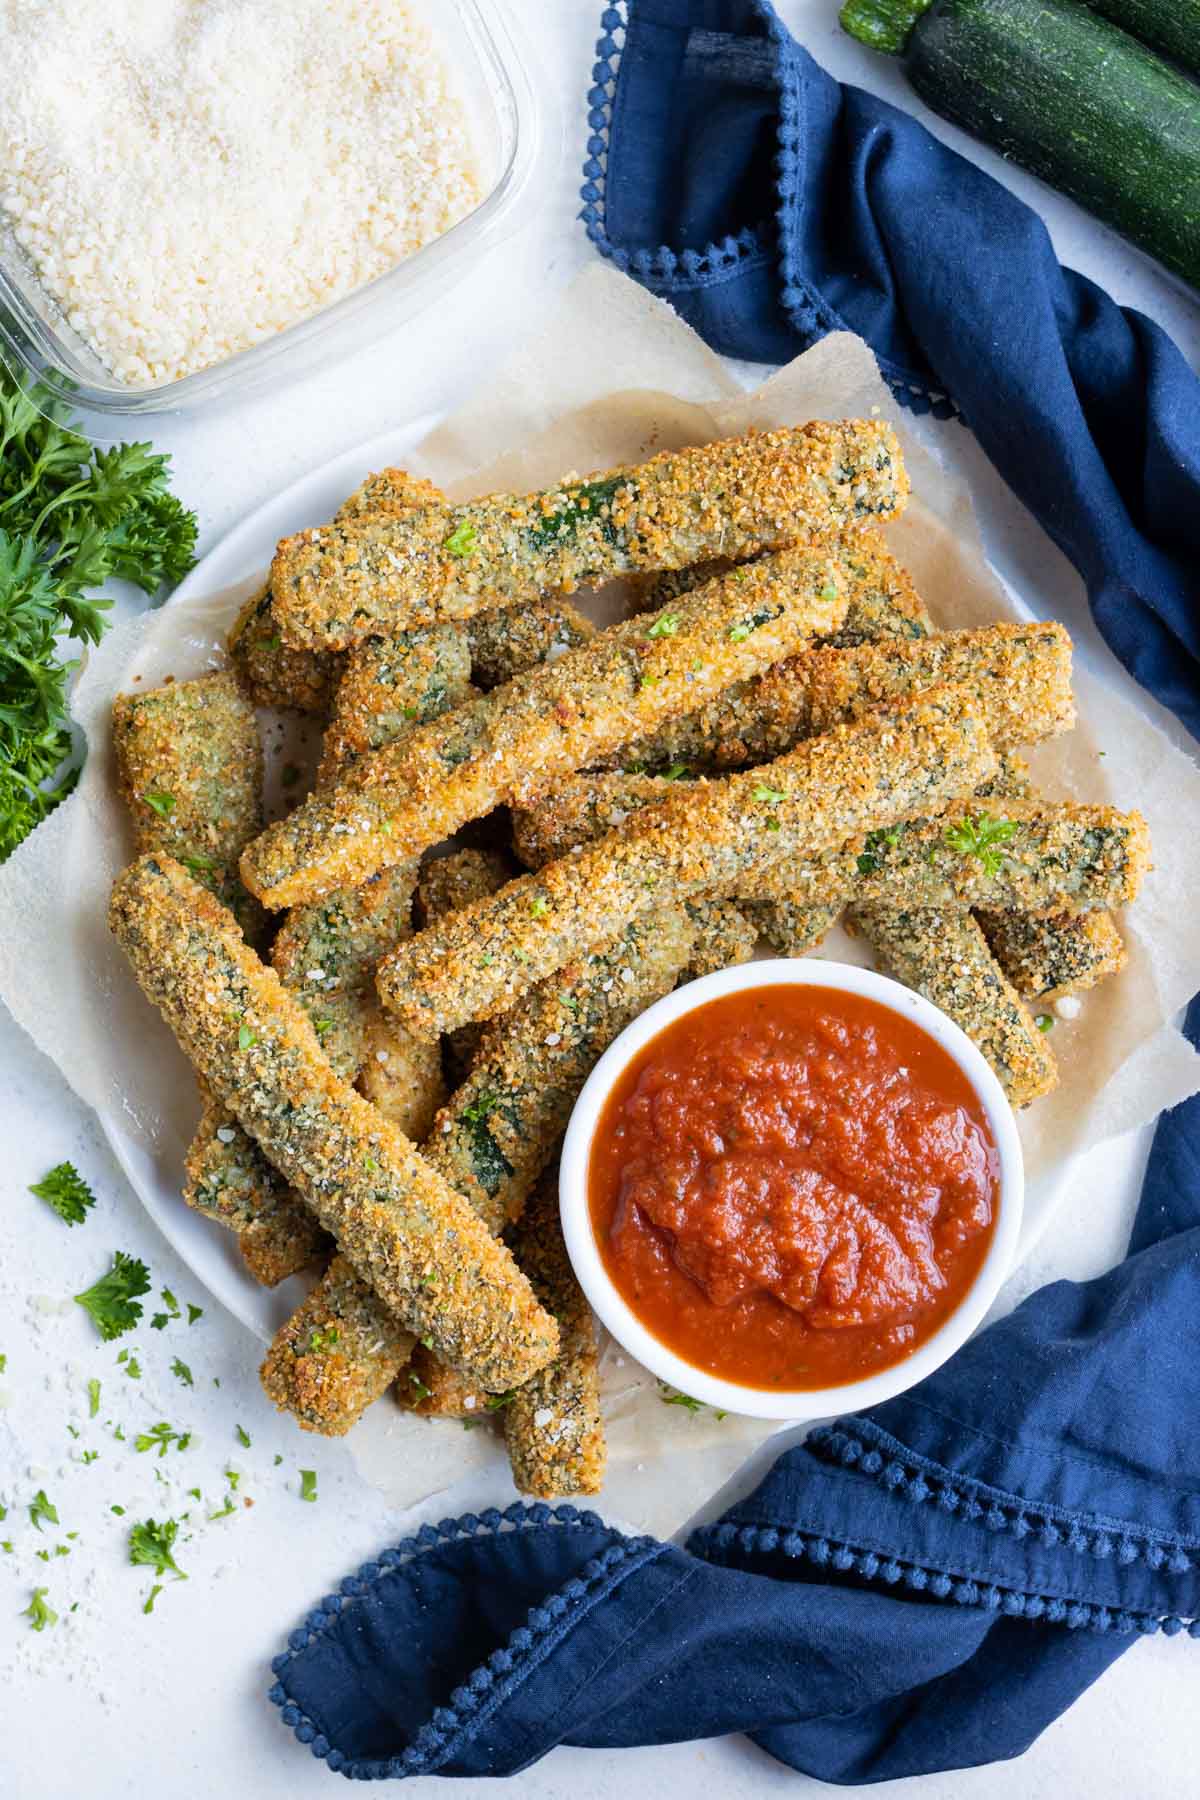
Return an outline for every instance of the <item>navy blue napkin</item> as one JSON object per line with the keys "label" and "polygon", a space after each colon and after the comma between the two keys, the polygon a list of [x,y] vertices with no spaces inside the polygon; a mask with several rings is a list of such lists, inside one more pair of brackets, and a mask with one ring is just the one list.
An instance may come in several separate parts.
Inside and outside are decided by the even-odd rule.
{"label": "navy blue napkin", "polygon": [[[519,1505],[426,1528],[347,1579],[291,1635],[270,1695],[302,1743],[350,1778],[514,1774],[560,1743],[609,1748],[745,1732],[786,1764],[836,1783],[880,1781],[1016,1756],[1142,1633],[1200,1633],[1200,1098],[1160,1120],[1127,1259],[1100,1280],[1046,1286],[907,1396],[819,1431],[780,1458],[758,1490],[680,1547],[622,1535],[589,1511]],[[1084,573],[1099,626],[1135,676],[1200,734],[1200,387],[1164,334],[1058,264],[1030,210],[893,108],[833,82],[793,43],[761,0],[638,0],[612,82],[623,9],[607,9],[592,93],[586,219],[601,248],[675,304],[719,350],[780,362],[833,328],[859,331],[905,403],[960,408],[1003,474]],[[1189,1011],[1188,1036],[1200,1048],[1200,998]]]}

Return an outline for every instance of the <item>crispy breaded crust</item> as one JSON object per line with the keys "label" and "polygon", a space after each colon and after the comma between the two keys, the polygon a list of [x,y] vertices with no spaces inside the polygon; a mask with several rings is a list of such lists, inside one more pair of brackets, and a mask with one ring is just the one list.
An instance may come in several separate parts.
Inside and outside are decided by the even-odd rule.
{"label": "crispy breaded crust", "polygon": [[1071,639],[1062,625],[1005,623],[974,630],[933,633],[919,640],[868,643],[846,648],[819,648],[801,658],[800,678],[807,687],[811,731],[822,732],[834,723],[860,717],[870,709],[945,682],[968,686],[981,707],[989,735],[998,749],[1036,743],[1072,728],[1075,716],[1071,682]]}
{"label": "crispy breaded crust", "polygon": [[752,957],[758,941],[759,929],[745,910],[729,900],[717,899],[702,899],[685,903],[685,910],[694,926],[694,940],[686,974],[688,979],[695,979],[747,961]]}
{"label": "crispy breaded crust", "polygon": [[853,835],[938,809],[979,784],[995,767],[995,758],[971,701],[956,689],[933,689],[921,697],[816,738],[765,768],[673,789],[672,797],[631,816],[622,829],[511,883],[497,895],[459,911],[383,959],[378,975],[381,997],[414,1031],[428,1036],[508,1009],[518,996],[578,955],[579,946],[603,941],[653,905],[673,904],[705,892],[734,893],[754,874],[844,842]]}
{"label": "crispy breaded crust", "polygon": [[559,1220],[556,1166],[540,1181],[520,1223],[510,1232],[510,1246],[543,1305],[557,1318],[560,1331],[560,1350],[553,1362],[513,1392],[502,1413],[510,1465],[517,1491],[544,1498],[600,1492],[606,1465],[606,1441],[600,1404],[597,1347],[592,1313],[574,1275],[567,1253]]}
{"label": "crispy breaded crust", "polygon": [[461,1197],[425,1162],[411,1143],[332,1071],[303,1008],[247,947],[230,915],[175,862],[155,854],[141,858],[115,882],[109,921],[147,995],[155,1002],[201,1073],[307,1201],[346,1256],[409,1331],[429,1338],[445,1361],[465,1369],[490,1390],[503,1391],[545,1364],[556,1348],[557,1332],[513,1264]]}
{"label": "crispy breaded crust", "polygon": [[345,1257],[338,1254],[307,1299],[276,1334],[259,1371],[263,1387],[276,1406],[291,1413],[303,1429],[330,1436],[344,1434],[367,1407],[385,1391],[411,1353],[415,1340],[360,1280]]}
{"label": "crispy breaded crust", "polygon": [[1059,914],[1043,917],[983,910],[977,915],[992,952],[1021,995],[1046,1005],[1069,995],[1084,992],[1123,967],[1128,957],[1120,931],[1108,911],[1091,912],[1078,918]]}
{"label": "crispy breaded crust", "polygon": [[254,712],[231,673],[218,672],[183,682],[172,682],[141,692],[118,695],[113,705],[112,721],[119,790],[129,810],[139,851],[158,849],[184,862],[193,875],[232,909],[252,940],[260,934],[263,922],[259,908],[242,887],[237,867],[241,851],[262,829],[263,753]]}
{"label": "crispy breaded crust", "polygon": [[349,765],[463,703],[471,694],[469,649],[461,628],[449,626],[365,640],[349,652],[335,693],[317,785],[330,782]]}
{"label": "crispy breaded crust", "polygon": [[791,958],[800,957],[819,944],[838,921],[842,910],[840,906],[805,906],[788,899],[777,900],[742,901],[741,910],[779,956]]}
{"label": "crispy breaded crust", "polygon": [[539,664],[554,661],[566,651],[586,642],[595,632],[595,626],[566,601],[550,598],[478,615],[467,626],[471,666],[471,679],[484,691],[504,684],[525,670]]}
{"label": "crispy breaded crust", "polygon": [[882,965],[895,977],[939,1007],[966,1032],[984,1054],[1014,1107],[1020,1108],[1051,1091],[1057,1083],[1057,1068],[1049,1045],[992,956],[980,928],[968,911],[953,909],[852,908],[848,917],[852,930],[860,920]]}
{"label": "crispy breaded crust", "polygon": [[243,854],[243,880],[272,907],[291,905],[339,886],[352,886],[386,866],[418,853],[501,804],[518,802],[725,687],[773,664],[808,638],[834,629],[845,614],[849,579],[834,545],[795,546],[741,568],[659,612],[617,623],[553,663],[538,667],[357,762],[268,830]]}
{"label": "crispy breaded crust", "polygon": [[329,1247],[329,1240],[315,1217],[273,1167],[226,1106],[208,1100],[185,1161],[184,1203],[234,1232],[246,1269],[259,1284],[270,1287],[307,1266]]}
{"label": "crispy breaded crust", "polygon": [[327,713],[338,680],[343,658],[331,651],[296,648],[284,641],[274,614],[270,586],[268,581],[249,596],[228,634],[226,645],[231,665],[247,695],[256,706],[291,709],[322,717]]}
{"label": "crispy breaded crust", "polygon": [[[466,849],[425,862],[418,884],[417,901],[420,920],[425,924],[497,891],[513,875],[512,861],[496,852]],[[450,1084],[457,1087],[465,1079],[476,1056],[485,1026],[473,1022],[446,1036],[442,1044],[443,1058]]]}
{"label": "crispy breaded crust", "polygon": [[[226,646],[234,669],[255,705],[294,709],[320,716],[327,714],[340,680],[345,659],[329,651],[299,649],[285,642],[273,609],[269,581],[247,599],[229,635]],[[412,505],[439,501],[441,492],[430,483],[399,469],[388,469],[369,477],[345,502],[335,516],[339,521],[373,516],[394,517]]]}
{"label": "crispy breaded crust", "polygon": [[893,518],[902,508],[909,490],[899,446],[889,425],[874,420],[812,423],[662,454],[639,466],[616,469],[532,495],[494,494],[461,506],[432,505],[407,512],[398,520],[332,524],[281,541],[270,572],[275,611],[290,642],[304,648],[342,648],[378,630],[412,629],[594,584],[616,574],[687,566],[715,553],[736,558],[875,518]]}
{"label": "crispy breaded crust", "polygon": [[491,1397],[476,1383],[438,1361],[423,1345],[418,1344],[407,1368],[401,1372],[394,1390],[397,1403],[406,1410],[433,1419],[488,1421],[497,1418],[508,1397]]}

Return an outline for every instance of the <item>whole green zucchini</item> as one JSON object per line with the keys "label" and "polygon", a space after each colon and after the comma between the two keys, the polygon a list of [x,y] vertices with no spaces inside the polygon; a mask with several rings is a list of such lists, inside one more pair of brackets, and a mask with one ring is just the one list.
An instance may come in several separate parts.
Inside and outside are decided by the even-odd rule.
{"label": "whole green zucchini", "polygon": [[1172,56],[1194,73],[1200,76],[1200,0],[1084,0],[1090,9],[1102,14],[1150,47]]}
{"label": "whole green zucchini", "polygon": [[889,0],[847,0],[840,17],[847,32],[874,47],[902,53],[909,80],[929,106],[1074,199],[1193,285],[1200,288],[1200,86],[1077,0]]}

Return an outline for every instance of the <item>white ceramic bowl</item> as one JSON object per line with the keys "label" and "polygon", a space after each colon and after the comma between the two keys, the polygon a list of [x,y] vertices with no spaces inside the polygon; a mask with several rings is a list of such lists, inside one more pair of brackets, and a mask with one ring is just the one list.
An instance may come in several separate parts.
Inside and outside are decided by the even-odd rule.
{"label": "white ceramic bowl", "polygon": [[[941,1010],[902,985],[872,971],[837,962],[806,960],[756,960],[697,980],[659,1000],[622,1032],[595,1066],[576,1103],[565,1138],[560,1169],[560,1211],[567,1249],[579,1283],[598,1317],[624,1349],[662,1381],[717,1409],[757,1418],[802,1421],[855,1411],[899,1395],[940,1366],[962,1345],[984,1318],[1012,1264],[1020,1226],[1024,1193],[1023,1157],[1013,1112],[995,1076],[974,1044]],[[608,1275],[593,1230],[588,1203],[587,1174],[594,1132],[610,1093],[632,1059],[668,1025],[713,1000],[754,987],[788,984],[821,986],[865,997],[918,1024],[947,1052],[967,1078],[985,1112],[1000,1158],[998,1213],[989,1249],[974,1281],[954,1313],[907,1359],[863,1380],[821,1389],[762,1390],[717,1377],[676,1355],[636,1317]]]}

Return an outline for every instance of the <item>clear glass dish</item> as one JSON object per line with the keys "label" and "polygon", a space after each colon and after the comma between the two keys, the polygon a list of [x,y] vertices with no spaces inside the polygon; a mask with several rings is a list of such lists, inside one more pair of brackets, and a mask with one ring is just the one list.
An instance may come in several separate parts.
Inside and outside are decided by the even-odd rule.
{"label": "clear glass dish", "polygon": [[450,230],[373,281],[258,344],[195,373],[156,385],[135,388],[116,380],[67,322],[13,241],[0,230],[0,356],[33,374],[73,406],[110,414],[144,414],[181,410],[218,398],[224,399],[365,347],[433,303],[486,250],[521,227],[561,155],[561,120],[544,81],[535,88],[533,54],[503,0],[410,0],[433,31],[457,85],[470,122],[483,197],[474,210]]}

